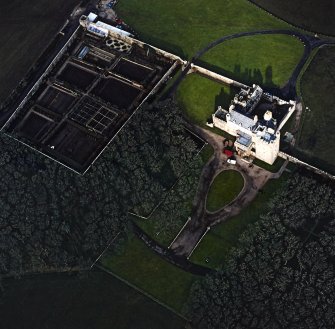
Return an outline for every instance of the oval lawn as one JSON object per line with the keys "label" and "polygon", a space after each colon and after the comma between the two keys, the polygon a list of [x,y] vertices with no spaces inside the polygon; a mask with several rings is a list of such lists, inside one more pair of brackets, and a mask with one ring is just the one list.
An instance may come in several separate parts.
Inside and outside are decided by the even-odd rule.
{"label": "oval lawn", "polygon": [[206,205],[207,211],[214,212],[220,209],[235,199],[243,188],[244,184],[244,180],[242,176],[238,171],[232,170],[225,170],[218,175],[214,180],[211,185],[207,196]]}

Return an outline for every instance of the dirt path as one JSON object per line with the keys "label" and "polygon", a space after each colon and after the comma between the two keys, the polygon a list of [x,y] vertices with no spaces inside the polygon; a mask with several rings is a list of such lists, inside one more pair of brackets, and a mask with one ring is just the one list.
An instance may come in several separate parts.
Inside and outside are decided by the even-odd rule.
{"label": "dirt path", "polygon": [[[176,255],[188,257],[193,251],[200,239],[207,232],[207,227],[211,227],[223,222],[236,215],[254,199],[259,191],[269,179],[279,177],[284,168],[284,166],[279,173],[275,174],[269,172],[257,166],[250,167],[247,163],[237,158],[237,165],[232,165],[226,162],[227,158],[222,152],[223,142],[224,138],[204,129],[197,127],[192,127],[201,137],[213,146],[214,150],[214,157],[204,166],[199,183],[197,192],[193,202],[193,207],[190,221],[180,233],[173,243],[170,248],[174,251]],[[215,177],[224,170],[235,170],[240,172],[244,179],[244,186],[242,190],[235,200],[217,212],[211,213],[206,210],[206,201],[208,192],[211,184]]]}

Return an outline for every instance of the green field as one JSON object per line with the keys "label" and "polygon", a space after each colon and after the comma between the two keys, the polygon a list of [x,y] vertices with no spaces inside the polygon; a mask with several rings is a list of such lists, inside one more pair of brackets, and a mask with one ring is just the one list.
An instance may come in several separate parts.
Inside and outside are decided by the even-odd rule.
{"label": "green field", "polygon": [[53,38],[55,34],[62,26],[65,22],[67,17],[71,12],[75,5],[80,2],[77,0],[61,0],[57,1],[39,0],[34,2],[13,0],[14,1],[2,1],[1,6],[0,18],[2,27],[6,29],[9,33],[1,33],[0,38],[0,103],[6,98],[24,76]]}
{"label": "green field", "polygon": [[211,185],[207,196],[206,205],[207,210],[213,212],[218,210],[228,204],[236,198],[243,188],[244,184],[244,180],[242,176],[238,171],[232,170],[224,171],[217,176],[215,178]]}
{"label": "green field", "polygon": [[180,103],[187,118],[193,122],[201,126],[206,127],[206,123],[207,121],[215,111],[220,104],[224,109],[228,107],[233,97],[237,91],[237,89],[231,87],[211,80],[197,74],[190,74],[183,80],[178,89],[177,94],[177,101]]}
{"label": "green field", "polygon": [[256,36],[251,36],[227,41],[217,46],[206,53],[200,60],[206,63],[211,63],[213,67],[208,66],[217,72],[248,84],[254,83],[271,88],[284,86],[293,72],[295,67],[303,55],[304,47],[300,40],[294,37],[285,35],[260,35]]}
{"label": "green field", "polygon": [[[290,25],[272,17],[247,1],[243,0],[210,0],[205,2],[190,0],[177,1],[153,0],[122,0],[116,7],[118,13],[139,35],[141,39],[158,47],[175,53],[186,58],[190,58],[199,50],[213,41],[223,36],[240,32],[253,31],[265,29],[284,29],[291,28]],[[208,64],[219,67],[232,74],[238,79],[246,79],[246,73],[249,78],[253,79],[254,70],[260,70],[265,84],[270,75],[269,71],[273,71],[272,83],[280,85],[284,84],[302,52],[303,46],[299,41],[287,36],[272,36],[262,37],[256,36],[228,42],[228,46],[220,46],[204,57]]]}
{"label": "green field", "polygon": [[[211,42],[223,36],[232,34],[243,31],[249,31],[265,29],[289,28],[291,26],[274,18],[260,10],[246,0],[209,0],[205,2],[197,0],[170,1],[160,0],[123,0],[118,3],[116,9],[120,17],[126,21],[139,35],[145,41],[162,48],[179,54],[189,58],[194,55],[197,51]],[[256,40],[256,45],[262,40]]]}
{"label": "green field", "polygon": [[165,261],[152,251],[141,241],[135,237],[129,240],[120,254],[116,252],[110,252],[106,253],[101,261],[102,266],[131,283],[178,312],[182,312],[188,297],[192,284],[197,277],[184,271]]}
{"label": "green field", "polygon": [[304,103],[304,105],[310,109],[304,111],[302,119],[302,127],[297,146],[298,156],[324,169],[335,172],[335,136],[333,130],[335,123],[335,114],[332,109],[335,101],[335,96],[333,91],[335,88],[335,66],[334,62],[335,54],[335,47],[327,47],[319,50],[302,77],[301,82],[301,92]]}
{"label": "green field", "polygon": [[5,291],[0,308],[1,328],[12,329],[99,329],[157,329],[184,328],[185,321],[172,312],[110,275],[102,272],[91,271],[81,274],[48,274],[25,277],[19,280],[9,279],[4,280]]}
{"label": "green field", "polygon": [[265,9],[283,19],[291,23],[311,31],[332,35],[335,35],[335,22],[333,18],[333,15],[335,11],[335,2],[332,0],[324,0],[320,1],[316,0],[297,0],[293,1],[289,0],[252,0],[261,6]]}
{"label": "green field", "polygon": [[239,237],[243,231],[245,231],[248,225],[253,223],[258,219],[260,215],[266,212],[267,204],[276,191],[278,190],[287,179],[289,173],[284,173],[279,180],[270,180],[249,206],[243,209],[240,214],[230,219],[226,222],[218,225],[210,230],[195,250],[191,257],[191,261],[203,265],[213,268],[217,268],[222,266],[229,256],[231,249],[237,246]]}

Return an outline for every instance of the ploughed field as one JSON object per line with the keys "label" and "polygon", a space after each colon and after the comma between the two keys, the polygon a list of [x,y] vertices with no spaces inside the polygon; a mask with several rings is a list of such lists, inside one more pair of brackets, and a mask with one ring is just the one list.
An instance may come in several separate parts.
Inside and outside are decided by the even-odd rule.
{"label": "ploughed field", "polygon": [[279,17],[291,23],[308,30],[319,33],[331,35],[335,35],[335,22],[333,18],[335,10],[335,2],[332,0],[324,0],[320,1],[316,0],[297,0],[293,1],[289,0],[283,0],[279,1],[275,0],[255,0],[253,1],[265,9]]}
{"label": "ploughed field", "polygon": [[20,280],[10,279],[3,280],[3,284],[6,290],[2,302],[0,312],[2,327],[7,329],[26,328],[42,329],[49,328],[79,328],[84,329],[88,328],[105,329],[113,328],[124,329],[135,328],[139,329],[154,328],[160,328],[164,329],[173,328],[180,329],[184,327],[184,320],[175,314],[114,277],[105,273],[96,271],[92,271],[79,274],[75,273],[69,274],[47,274],[24,277]]}
{"label": "ploughed field", "polygon": [[13,0],[14,1],[1,1],[0,19],[3,27],[4,27],[0,36],[0,103],[5,100],[10,93],[17,85],[44,50],[52,40],[56,33],[65,23],[66,19],[73,9],[79,2],[78,0],[61,0],[55,1],[41,0],[37,0],[33,2]]}

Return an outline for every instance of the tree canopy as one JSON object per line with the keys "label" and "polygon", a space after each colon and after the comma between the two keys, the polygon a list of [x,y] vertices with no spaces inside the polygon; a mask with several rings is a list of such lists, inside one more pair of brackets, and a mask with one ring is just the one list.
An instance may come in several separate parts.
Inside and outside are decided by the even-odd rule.
{"label": "tree canopy", "polygon": [[199,328],[332,328],[335,324],[335,287],[334,255],[335,245],[335,208],[334,187],[328,183],[318,181],[313,178],[302,175],[295,175],[288,182],[285,188],[278,193],[269,204],[270,211],[244,233],[240,240],[240,246],[233,251],[230,261],[219,271],[193,286],[191,316]]}
{"label": "tree canopy", "polygon": [[52,268],[70,268],[76,266],[83,267],[91,264],[107,245],[109,240],[126,227],[128,210],[134,208],[143,213],[150,211],[162,198],[192,159],[198,147],[194,141],[185,131],[180,110],[171,100],[156,104],[143,106],[115,139],[85,176],[80,176],[6,136],[1,136],[0,175],[1,179],[0,202],[0,273],[15,274],[19,275],[27,271],[42,271]]}

